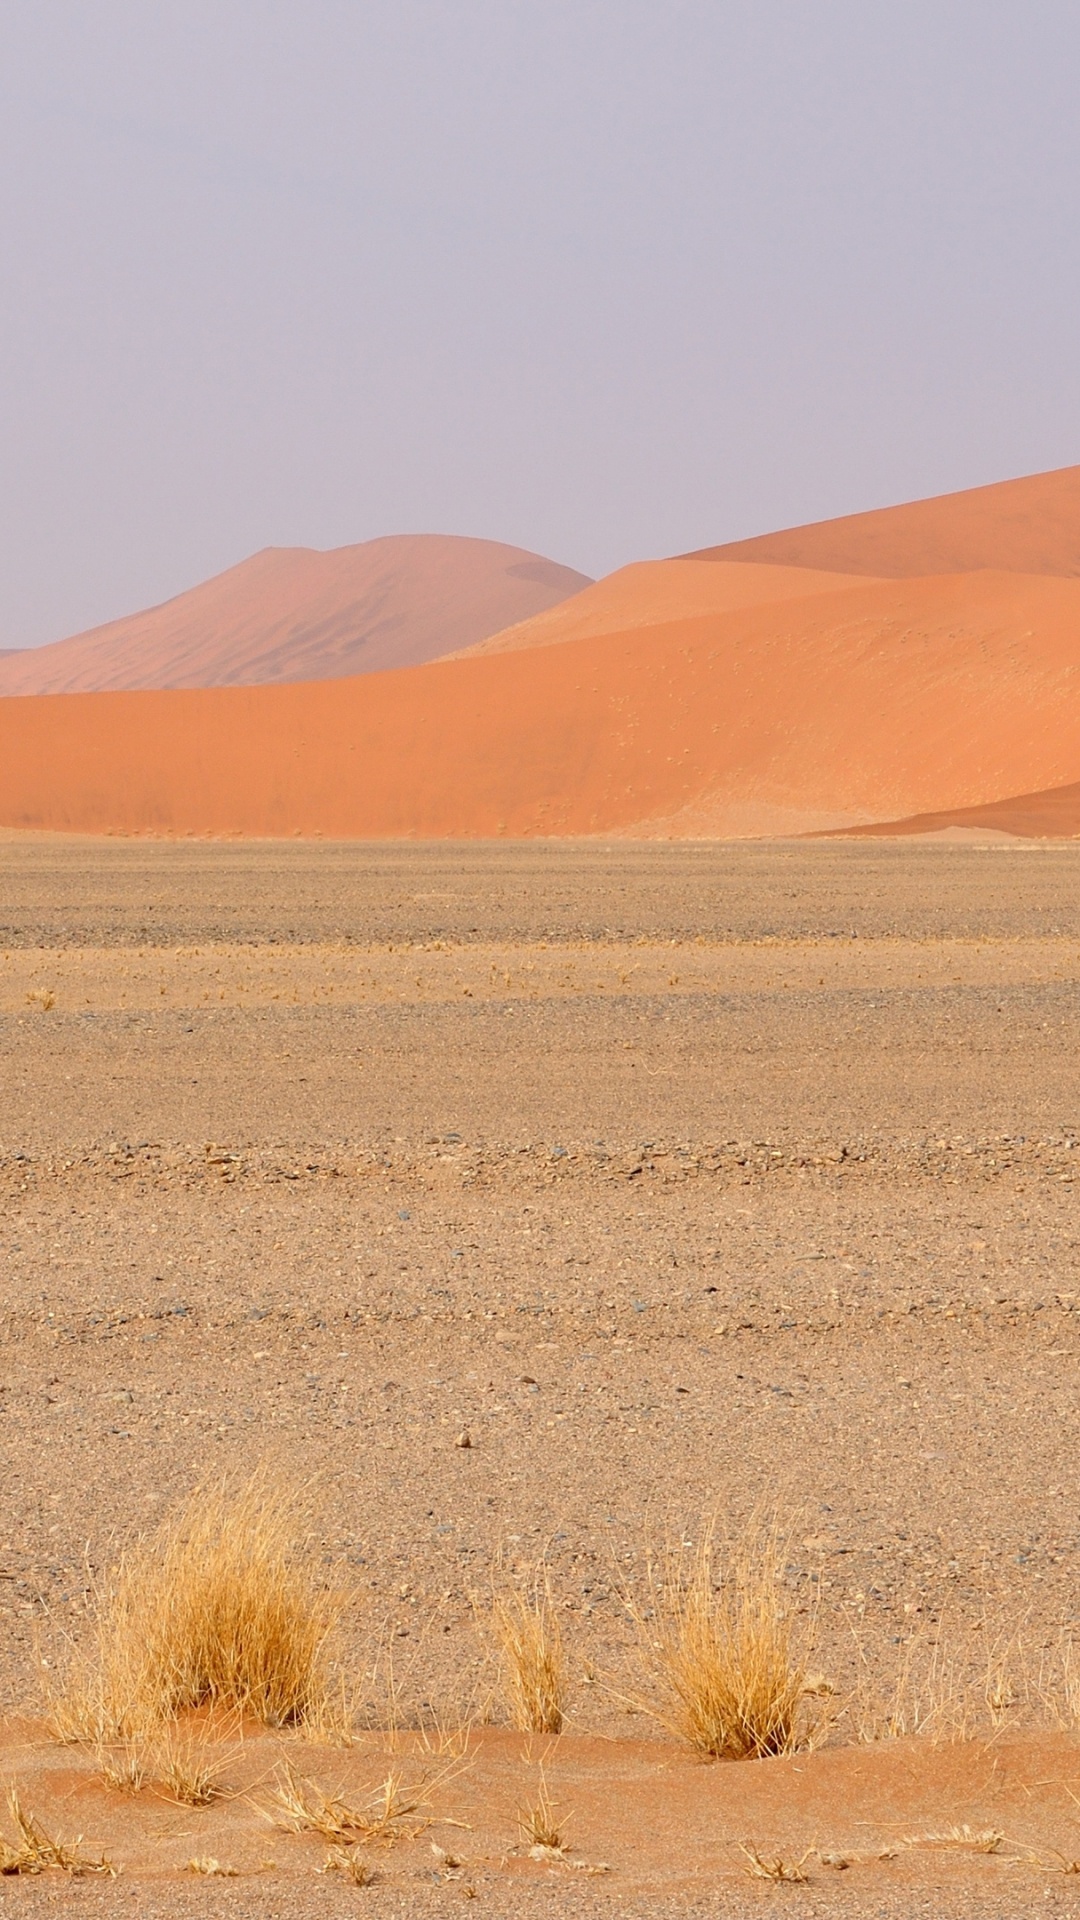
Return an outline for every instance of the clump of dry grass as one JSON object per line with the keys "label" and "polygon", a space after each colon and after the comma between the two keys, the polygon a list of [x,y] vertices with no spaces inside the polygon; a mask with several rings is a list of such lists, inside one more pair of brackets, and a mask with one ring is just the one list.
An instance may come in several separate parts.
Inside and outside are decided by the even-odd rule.
{"label": "clump of dry grass", "polygon": [[668,1556],[662,1570],[651,1569],[649,1617],[632,1605],[648,1667],[663,1696],[661,1704],[638,1703],[700,1753],[713,1758],[742,1759],[789,1753],[810,1742],[816,1727],[807,1702],[832,1690],[806,1666],[810,1631],[800,1637],[783,1584],[786,1539],[774,1522],[754,1521],[721,1566],[715,1547],[715,1524],[708,1523],[689,1562],[684,1550]]}
{"label": "clump of dry grass", "polygon": [[551,1800],[544,1771],[541,1766],[537,1797],[533,1805],[518,1809],[518,1824],[522,1840],[532,1849],[563,1853],[567,1845],[564,1829],[567,1815],[558,1815]]}
{"label": "clump of dry grass", "polygon": [[338,1794],[327,1794],[314,1782],[298,1774],[288,1762],[279,1769],[272,1806],[275,1823],[286,1832],[314,1832],[329,1841],[369,1844],[416,1837],[427,1822],[408,1828],[404,1823],[421,1810],[420,1788],[407,1788],[400,1773],[393,1770],[363,1805],[350,1804]]}
{"label": "clump of dry grass", "polygon": [[751,1847],[740,1845],[740,1850],[744,1856],[746,1864],[744,1870],[752,1877],[774,1883],[797,1884],[807,1884],[810,1878],[805,1869],[805,1862],[811,1855],[813,1848],[796,1861],[787,1861],[781,1856],[768,1856]]}
{"label": "clump of dry grass", "polygon": [[74,1877],[90,1874],[113,1876],[116,1870],[104,1856],[95,1860],[81,1854],[82,1837],[70,1843],[57,1840],[48,1835],[38,1821],[23,1808],[16,1787],[12,1786],[8,1796],[8,1812],[19,1836],[15,1845],[0,1838],[0,1876],[35,1876],[54,1868]]}
{"label": "clump of dry grass", "polygon": [[542,1568],[511,1591],[495,1592],[490,1619],[500,1654],[502,1684],[514,1726],[526,1732],[557,1734],[565,1724],[566,1664],[559,1623],[546,1568]]}
{"label": "clump of dry grass", "polygon": [[105,1785],[115,1791],[132,1795],[139,1794],[148,1783],[149,1775],[145,1757],[137,1748],[129,1746],[114,1747],[99,1745],[97,1756],[98,1773]]}
{"label": "clump of dry grass", "polygon": [[349,1884],[360,1887],[369,1884],[372,1878],[372,1868],[357,1846],[335,1848],[328,1854],[320,1873],[341,1875]]}
{"label": "clump of dry grass", "polygon": [[202,1486],[177,1513],[126,1551],[99,1593],[96,1641],[88,1657],[73,1665],[65,1692],[53,1704],[53,1726],[60,1738],[112,1741],[143,1737],[187,1708],[216,1707],[275,1726],[295,1726],[326,1713],[329,1694],[329,1645],[340,1611],[340,1600],[326,1590],[307,1557],[305,1505],[300,1495],[261,1471],[240,1486]]}
{"label": "clump of dry grass", "polygon": [[203,1731],[182,1730],[171,1725],[159,1743],[154,1770],[155,1782],[178,1804],[193,1807],[205,1807],[222,1797],[224,1776],[232,1757],[231,1750],[221,1751]]}

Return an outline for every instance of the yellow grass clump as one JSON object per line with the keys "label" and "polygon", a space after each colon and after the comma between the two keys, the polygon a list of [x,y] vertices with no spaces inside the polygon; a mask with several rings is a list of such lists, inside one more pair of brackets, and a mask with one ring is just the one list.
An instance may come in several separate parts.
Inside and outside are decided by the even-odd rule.
{"label": "yellow grass clump", "polygon": [[784,1537],[773,1523],[754,1522],[721,1568],[715,1548],[715,1525],[709,1522],[689,1563],[684,1552],[669,1556],[662,1572],[652,1569],[649,1617],[632,1607],[644,1645],[645,1660],[662,1695],[661,1704],[643,1703],[653,1715],[702,1754],[713,1758],[742,1759],[789,1753],[807,1743],[813,1730],[806,1709],[810,1697],[828,1691],[819,1676],[811,1675],[783,1583]]}
{"label": "yellow grass clump", "polygon": [[340,1599],[327,1591],[308,1559],[303,1500],[261,1471],[239,1487],[222,1484],[200,1487],[178,1512],[126,1551],[100,1591],[95,1642],[70,1670],[65,1691],[53,1704],[53,1723],[59,1737],[109,1742],[144,1737],[185,1710],[207,1708],[252,1717],[270,1726],[296,1726],[327,1714],[330,1643],[340,1610]]}
{"label": "yellow grass clump", "polygon": [[565,1719],[566,1667],[561,1633],[546,1568],[510,1592],[496,1592],[492,1605],[492,1627],[500,1652],[503,1689],[514,1725],[522,1731],[552,1734],[561,1732]]}
{"label": "yellow grass clump", "polygon": [[104,1856],[95,1860],[80,1854],[81,1839],[67,1843],[52,1838],[34,1817],[23,1808],[16,1788],[12,1786],[8,1796],[8,1811],[19,1838],[12,1844],[0,1837],[0,1876],[34,1876],[50,1870],[58,1870],[74,1877],[90,1874],[113,1876],[116,1870]]}
{"label": "yellow grass clump", "polygon": [[544,1772],[541,1766],[537,1798],[533,1805],[518,1809],[519,1831],[524,1842],[532,1849],[562,1853],[566,1850],[565,1817],[557,1814],[550,1797]]}

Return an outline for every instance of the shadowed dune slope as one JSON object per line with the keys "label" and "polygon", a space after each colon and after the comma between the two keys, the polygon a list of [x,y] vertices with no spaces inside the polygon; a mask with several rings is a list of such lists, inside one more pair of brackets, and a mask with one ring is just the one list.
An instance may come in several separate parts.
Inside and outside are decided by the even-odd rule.
{"label": "shadowed dune slope", "polygon": [[911,577],[995,568],[1068,577],[1080,576],[1080,465],[1061,470],[769,534],[703,550],[685,558],[831,570],[868,576]]}
{"label": "shadowed dune slope", "polygon": [[957,829],[990,831],[1028,838],[1080,838],[1080,782],[1073,782],[1062,786],[1008,797],[978,806],[915,815],[903,820],[876,823],[852,830],[866,835],[885,836],[918,835]]}
{"label": "shadowed dune slope", "polygon": [[693,618],[588,639],[340,681],[289,686],[108,694],[0,701],[0,823],[11,826],[93,830],[420,837],[612,833],[695,836],[811,831],[983,804],[1008,794],[1033,793],[1080,778],[1080,582],[986,572],[938,579],[858,584],[803,600]]}
{"label": "shadowed dune slope", "polygon": [[531,553],[496,542],[434,535],[394,536],[325,552],[302,548],[266,549],[226,572],[157,607],[47,646],[0,656],[0,695],[272,683],[332,678],[417,664],[447,654],[551,606],[589,584],[588,577]]}
{"label": "shadowed dune slope", "polygon": [[705,564],[692,558],[635,563],[599,580],[562,603],[465,650],[474,656],[538,646],[546,646],[683,619],[807,597],[851,586],[850,575],[751,563]]}

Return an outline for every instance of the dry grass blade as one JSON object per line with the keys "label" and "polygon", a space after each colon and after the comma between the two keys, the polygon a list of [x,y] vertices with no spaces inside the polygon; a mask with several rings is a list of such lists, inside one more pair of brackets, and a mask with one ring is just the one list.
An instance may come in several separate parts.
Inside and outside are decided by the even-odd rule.
{"label": "dry grass blade", "polygon": [[798,1884],[808,1884],[809,1876],[805,1870],[805,1862],[810,1856],[812,1849],[796,1861],[786,1861],[780,1856],[764,1856],[756,1848],[739,1845],[746,1862],[745,1871],[752,1877],[775,1883]]}
{"label": "dry grass blade", "polygon": [[501,1652],[502,1680],[514,1725],[523,1731],[556,1734],[564,1724],[566,1684],[565,1662],[560,1630],[547,1571],[536,1573],[530,1582],[509,1593],[496,1593],[492,1605],[492,1627]]}
{"label": "dry grass blade", "polygon": [[69,1843],[53,1839],[33,1816],[23,1808],[16,1788],[12,1786],[8,1798],[8,1811],[20,1838],[14,1845],[0,1839],[0,1873],[6,1876],[35,1875],[54,1869],[75,1877],[91,1874],[113,1876],[116,1871],[104,1855],[95,1860],[80,1854],[81,1838]]}
{"label": "dry grass blade", "polygon": [[325,1589],[306,1552],[304,1505],[299,1495],[260,1471],[244,1484],[203,1487],[154,1534],[137,1542],[123,1557],[99,1596],[96,1644],[92,1656],[71,1674],[66,1692],[53,1706],[54,1729],[63,1738],[137,1738],[186,1709],[217,1706],[277,1726],[298,1725],[327,1711],[329,1643],[341,1606]]}
{"label": "dry grass blade", "polygon": [[716,1758],[752,1758],[789,1753],[808,1743],[814,1724],[807,1718],[807,1701],[829,1692],[820,1676],[811,1676],[796,1642],[794,1620],[783,1589],[784,1542],[775,1525],[753,1523],[718,1575],[712,1524],[708,1524],[689,1566],[682,1554],[669,1558],[661,1576],[651,1575],[651,1619],[632,1608],[645,1646],[645,1658],[665,1696],[663,1707],[647,1710],[701,1753]]}

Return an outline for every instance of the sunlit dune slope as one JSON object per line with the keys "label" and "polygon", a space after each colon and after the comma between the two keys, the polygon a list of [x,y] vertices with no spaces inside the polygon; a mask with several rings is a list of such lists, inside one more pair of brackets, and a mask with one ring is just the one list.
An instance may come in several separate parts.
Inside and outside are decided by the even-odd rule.
{"label": "sunlit dune slope", "polygon": [[339,681],[290,686],[90,695],[0,701],[0,821],[7,825],[97,830],[365,836],[635,833],[720,835],[814,830],[982,804],[1002,795],[1032,793],[1080,778],[1080,582],[988,572],[937,579],[848,585],[843,591],[581,640]]}
{"label": "sunlit dune slope", "polygon": [[588,584],[588,577],[521,549],[489,541],[435,535],[390,537],[325,552],[302,548],[269,549],[157,607],[53,644],[0,657],[0,695],[159,687],[202,687],[331,678],[416,664],[446,654],[550,607]]}
{"label": "sunlit dune slope", "polygon": [[831,570],[862,575],[908,577],[996,568],[1067,577],[1080,576],[1080,465],[1043,474],[756,537],[702,550],[690,558],[728,563],[738,561]]}
{"label": "sunlit dune slope", "polygon": [[564,602],[467,649],[474,656],[537,646],[545,646],[684,619],[806,597],[851,586],[849,575],[752,563],[704,564],[692,558],[634,563],[594,583]]}

